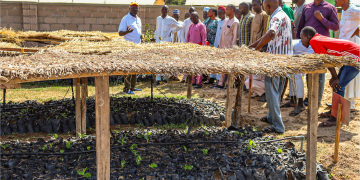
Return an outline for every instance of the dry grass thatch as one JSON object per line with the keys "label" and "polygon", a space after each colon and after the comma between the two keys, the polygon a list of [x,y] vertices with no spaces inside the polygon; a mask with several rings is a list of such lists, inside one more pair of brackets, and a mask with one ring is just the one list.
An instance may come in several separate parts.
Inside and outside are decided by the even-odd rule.
{"label": "dry grass thatch", "polygon": [[[167,73],[175,75],[184,74],[211,74],[215,73],[252,74],[274,76],[284,76],[287,74],[297,74],[312,71],[330,66],[341,66],[344,64],[357,66],[360,64],[347,57],[337,57],[325,55],[314,55],[316,54],[298,56],[276,55],[249,50],[247,47],[236,47],[232,49],[221,49],[187,43],[135,44],[119,40],[115,52],[105,55],[82,55],[74,53],[69,53],[63,50],[45,50],[30,56],[8,57],[2,57],[0,61],[0,75],[10,79],[18,78],[23,79],[42,77],[48,78],[54,76],[65,76],[71,74],[94,73],[108,73],[119,72],[143,74],[147,73],[160,74]],[[73,44],[73,49],[78,47]]]}

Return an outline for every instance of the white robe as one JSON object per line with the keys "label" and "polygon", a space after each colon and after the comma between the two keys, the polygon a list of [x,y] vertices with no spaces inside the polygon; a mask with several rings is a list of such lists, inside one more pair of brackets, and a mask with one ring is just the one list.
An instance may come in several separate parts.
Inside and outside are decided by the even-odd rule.
{"label": "white robe", "polygon": [[[177,32],[177,36],[178,40],[177,43],[181,43],[182,41],[181,33],[183,30],[183,28],[178,31]],[[173,43],[174,41],[174,33],[171,33],[171,39]],[[182,25],[183,27],[183,22],[182,21],[177,21]]]}
{"label": "white robe", "polygon": [[[360,38],[357,36],[350,37],[355,31],[356,29],[360,27],[360,7],[356,7],[356,6],[352,4],[351,3],[349,7],[346,11],[342,10],[342,15],[340,23],[340,32],[339,39],[342,39],[349,40],[356,43],[360,45]],[[345,91],[345,96],[343,96],[351,101],[351,109],[355,109],[355,99],[360,96],[360,74],[359,74],[346,86]]]}
{"label": "white robe", "polygon": [[[169,16],[167,16],[164,18],[163,18],[160,16],[158,16],[156,22],[156,29],[155,33],[156,43],[162,42],[164,41],[168,42],[172,42],[171,39],[171,33],[174,33],[178,31],[182,28],[182,24],[179,22],[178,22],[173,18]],[[161,36],[161,41],[160,39]]]}

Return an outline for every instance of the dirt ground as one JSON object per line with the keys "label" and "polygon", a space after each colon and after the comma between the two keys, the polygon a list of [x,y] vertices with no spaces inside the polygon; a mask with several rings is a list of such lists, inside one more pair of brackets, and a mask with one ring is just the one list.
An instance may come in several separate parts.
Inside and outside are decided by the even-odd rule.
{"label": "dirt ground", "polygon": [[[360,133],[360,99],[358,98],[356,102],[356,112],[350,114],[349,126],[342,125],[341,130],[339,157],[339,162],[335,164],[333,160],[335,136],[335,127],[321,127],[318,129],[317,162],[323,164],[325,169],[327,170],[331,179],[347,179],[356,180],[360,179],[359,167]],[[9,90],[7,93],[7,101],[12,101],[19,102],[24,101],[24,94],[27,96],[26,99],[39,100],[53,100],[71,97],[71,93],[66,93],[69,87],[33,87],[23,86],[23,89]],[[307,131],[307,109],[297,116],[293,117],[289,115],[293,108],[282,108],[281,111],[283,120],[286,128],[286,132],[280,135],[270,134],[278,139],[290,136],[302,135],[306,137]],[[242,101],[242,112],[246,122],[260,130],[270,125],[260,121],[260,118],[266,116],[268,111],[266,103],[258,102],[257,99],[251,99],[251,113],[247,112],[248,104],[248,94],[244,94]],[[154,96],[181,97],[186,97],[187,89],[186,85],[176,81],[172,81],[167,84],[161,85],[154,88]],[[205,85],[200,89],[193,89],[193,97],[199,98],[203,98],[217,102],[224,102],[226,99],[226,90],[211,89],[209,85]],[[39,134],[17,135],[1,136],[1,141],[20,139],[35,140],[39,137],[46,139],[52,136],[40,133]],[[319,112],[329,111],[329,108],[324,103],[332,103],[332,91],[327,82],[322,101],[323,106],[320,107]],[[150,87],[150,83],[139,83],[137,87],[144,90],[136,93],[135,97],[140,97],[149,96],[151,91]],[[114,85],[110,87],[110,93],[114,96],[123,96],[122,89],[124,85]],[[89,96],[92,97],[95,93],[95,88],[89,85]],[[298,150],[300,147],[300,140],[292,140]],[[75,136],[73,133],[62,135],[65,137]],[[130,127],[124,127],[120,126],[115,129],[127,129]],[[326,120],[319,117],[319,123]],[[330,75],[328,72],[326,76],[328,82]],[[306,152],[306,140],[303,147]],[[88,132],[88,134],[94,134],[94,132]],[[288,102],[285,99],[283,103]],[[233,98],[235,101],[235,93]],[[305,89],[305,94],[308,92]]]}

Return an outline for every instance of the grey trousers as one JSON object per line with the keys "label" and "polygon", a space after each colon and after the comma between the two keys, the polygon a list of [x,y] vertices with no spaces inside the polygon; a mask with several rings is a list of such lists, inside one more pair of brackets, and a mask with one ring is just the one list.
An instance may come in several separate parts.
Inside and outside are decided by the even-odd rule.
{"label": "grey trousers", "polygon": [[134,89],[136,85],[137,80],[137,76],[135,75],[126,75],[124,81],[125,81],[124,84],[124,89],[125,91],[130,90],[134,90]]}
{"label": "grey trousers", "polygon": [[269,109],[269,114],[268,112],[267,118],[270,123],[274,125],[276,131],[281,133],[285,132],[285,128],[282,120],[280,108],[280,102],[281,96],[284,86],[284,79],[281,77],[273,77],[273,78],[266,76],[265,79],[265,88],[267,104]]}

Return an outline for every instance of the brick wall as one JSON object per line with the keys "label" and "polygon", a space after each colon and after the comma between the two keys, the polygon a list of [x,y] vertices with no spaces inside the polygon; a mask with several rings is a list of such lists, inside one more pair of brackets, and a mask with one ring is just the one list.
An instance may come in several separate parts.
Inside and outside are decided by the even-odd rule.
{"label": "brick wall", "polygon": [[[129,11],[127,5],[91,4],[55,3],[38,3],[16,2],[0,2],[1,12],[1,27],[11,27],[18,30],[27,30],[50,31],[65,29],[69,30],[90,31],[117,32],[121,20]],[[161,15],[161,6],[155,5],[149,5],[147,6],[140,6],[138,14],[142,21],[143,28],[143,32],[145,32],[145,24],[149,24],[151,29],[155,29],[156,17]],[[186,13],[190,6],[170,6],[169,15],[172,15],[172,10],[176,9],[180,10],[181,20],[184,20],[185,11]],[[197,8],[198,12],[202,11],[203,7],[199,6]]]}

